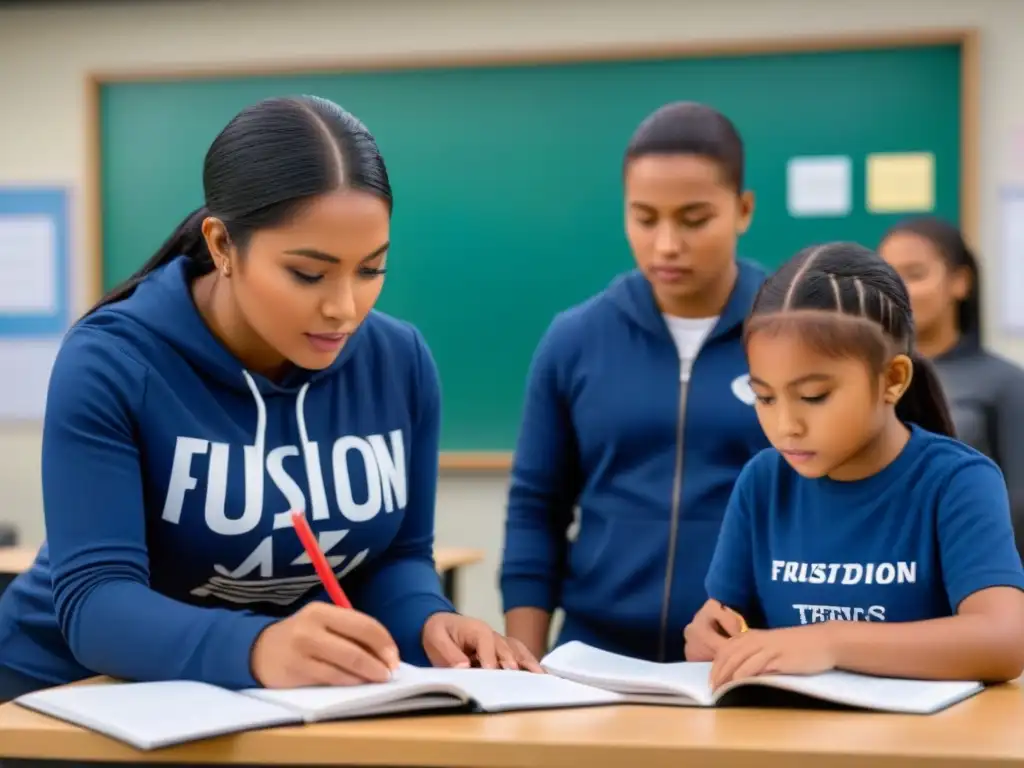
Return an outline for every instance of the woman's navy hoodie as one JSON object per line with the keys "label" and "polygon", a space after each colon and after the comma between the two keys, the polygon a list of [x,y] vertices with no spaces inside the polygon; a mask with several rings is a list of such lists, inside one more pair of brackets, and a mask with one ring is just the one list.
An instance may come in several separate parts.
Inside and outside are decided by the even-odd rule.
{"label": "woman's navy hoodie", "polygon": [[[577,640],[645,659],[676,660],[683,658],[682,630],[706,599],[704,581],[732,486],[745,463],[768,444],[755,417],[741,336],[742,323],[766,274],[758,266],[740,261],[738,280],[720,317],[695,360],[688,382],[681,382],[679,354],[645,277],[636,270],[616,278],[604,292],[556,317],[538,347],[529,374],[523,420],[512,471],[501,582],[505,612],[518,607],[563,608],[566,615],[558,643]],[[567,535],[578,507],[579,525],[573,542]]]}
{"label": "woman's navy hoodie", "polygon": [[33,567],[13,582],[0,599],[0,681],[14,673],[17,685],[61,684],[99,673],[132,680],[193,679],[232,689],[257,686],[250,664],[251,647],[264,628],[327,595],[291,526],[290,510],[304,509],[330,564],[355,606],[375,617],[392,633],[405,662],[428,664],[420,637],[425,620],[434,613],[454,610],[443,594],[432,562],[441,395],[434,362],[419,332],[405,323],[373,311],[330,367],[316,372],[294,368],[278,383],[246,370],[206,327],[191,297],[192,262],[181,256],[148,276],[129,298],[102,308],[79,322],[66,336],[50,377],[43,434],[42,476],[47,538]]}

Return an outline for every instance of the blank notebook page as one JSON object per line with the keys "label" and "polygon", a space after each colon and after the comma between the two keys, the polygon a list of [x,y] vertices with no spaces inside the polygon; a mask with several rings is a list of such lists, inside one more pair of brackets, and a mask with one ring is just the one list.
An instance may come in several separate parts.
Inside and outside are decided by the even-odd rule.
{"label": "blank notebook page", "polygon": [[38,691],[19,698],[18,704],[128,742],[141,749],[149,749],[244,730],[296,722],[294,714],[278,706],[202,683],[185,681],[72,686]]}
{"label": "blank notebook page", "polygon": [[457,686],[485,710],[494,712],[540,708],[556,708],[621,703],[622,697],[617,694],[549,675],[516,670],[456,669],[420,669],[415,672],[416,679]]}
{"label": "blank notebook page", "polygon": [[851,674],[841,671],[832,671],[809,677],[763,676],[766,681],[777,680],[782,687],[802,693],[862,708],[928,712],[945,706],[954,701],[964,698],[981,689],[980,683],[971,682],[894,679]]}
{"label": "blank notebook page", "polygon": [[[484,711],[496,711],[593,705],[618,702],[622,698],[613,693],[552,676],[522,671],[502,670],[417,668],[404,665],[390,682],[346,687],[309,688],[266,691],[247,691],[248,695],[308,713],[331,712],[338,716],[344,713],[358,714],[362,710],[373,711],[381,702],[401,700],[402,696],[414,697],[448,692],[454,705],[463,697],[475,701]],[[433,701],[430,708],[438,707],[438,703]]]}
{"label": "blank notebook page", "polygon": [[598,685],[624,693],[643,694],[667,694],[669,689],[693,691],[696,695],[708,696],[708,680],[711,664],[692,662],[668,663],[656,663],[612,653],[577,642],[570,642],[549,653],[541,662],[553,672],[586,683]]}
{"label": "blank notebook page", "polygon": [[[366,683],[350,686],[322,686],[285,689],[245,689],[244,694],[313,716],[329,711],[337,713],[348,712],[358,714],[361,709],[373,709],[382,702],[395,701],[405,696],[423,696],[426,692],[422,690],[423,680],[415,676],[419,669],[403,662],[399,670],[392,674],[391,680],[383,683]],[[457,693],[451,692],[453,705],[458,703]]]}

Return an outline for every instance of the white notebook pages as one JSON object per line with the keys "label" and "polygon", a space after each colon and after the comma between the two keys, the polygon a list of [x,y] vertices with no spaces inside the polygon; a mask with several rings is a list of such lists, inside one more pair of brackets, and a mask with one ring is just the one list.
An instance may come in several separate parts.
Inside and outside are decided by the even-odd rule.
{"label": "white notebook pages", "polygon": [[298,723],[302,720],[295,713],[265,702],[207,684],[187,681],[167,681],[143,683],[85,684],[45,689],[27,694],[14,700],[19,705],[108,736],[142,750],[149,750],[236,732]]}
{"label": "white notebook pages", "polygon": [[253,689],[234,692],[198,682],[178,681],[141,683],[84,684],[35,691],[15,700],[19,705],[104,734],[144,751],[226,734],[275,726],[393,714],[458,709],[491,713],[520,710],[596,706],[623,702],[621,694],[554,676],[518,671],[469,669],[432,669],[402,665],[389,682],[347,687],[315,687],[283,690]]}
{"label": "white notebook pages", "polygon": [[836,704],[855,708],[907,714],[930,714],[946,708],[983,690],[981,682],[933,681],[883,678],[838,671],[833,671],[811,676],[781,675],[765,675],[728,683],[712,693],[709,681],[711,663],[700,662],[657,663],[632,658],[597,649],[579,642],[570,642],[554,650],[541,661],[542,665],[551,675],[624,694],[629,703],[671,704],[681,706],[715,706],[732,691],[753,686],[768,687]]}
{"label": "white notebook pages", "polygon": [[460,709],[485,713],[623,704],[656,704],[682,706],[715,706],[733,690],[755,686],[773,688],[849,707],[890,712],[925,714],[939,711],[984,689],[980,683],[885,679],[841,672],[809,676],[770,675],[734,682],[713,693],[709,685],[710,664],[688,662],[661,664],[625,657],[575,642],[556,648],[541,661],[549,675],[500,670],[419,668],[403,664],[389,682],[348,687],[315,687],[283,690],[253,689],[234,692],[203,683],[182,681],[143,683],[84,684],[36,691],[14,700],[22,706],[104,734],[144,751],[225,734],[276,726],[374,716]]}
{"label": "white notebook pages", "polygon": [[433,709],[468,707],[476,711],[492,713],[534,709],[548,709],[621,703],[622,697],[618,693],[550,675],[539,675],[523,671],[421,668],[403,664],[389,683],[346,687],[329,687],[294,689],[252,689],[241,692],[246,695],[299,713],[308,722]]}

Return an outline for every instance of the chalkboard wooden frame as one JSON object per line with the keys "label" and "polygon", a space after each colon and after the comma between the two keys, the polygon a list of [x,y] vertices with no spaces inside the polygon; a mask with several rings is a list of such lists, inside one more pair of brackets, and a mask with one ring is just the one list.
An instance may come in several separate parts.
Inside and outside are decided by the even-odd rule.
{"label": "chalkboard wooden frame", "polygon": [[[568,63],[732,56],[785,53],[906,48],[956,44],[961,50],[960,224],[968,240],[975,243],[978,235],[980,196],[980,34],[976,28],[942,28],[830,35],[812,35],[774,38],[524,51],[502,51],[416,54],[239,64],[189,66],[93,72],[85,77],[85,133],[86,161],[84,194],[86,234],[85,267],[81,273],[88,278],[90,303],[103,295],[103,257],[100,92],[103,85],[150,80],[249,77],[383,70]],[[439,459],[442,471],[507,472],[511,466],[512,452],[472,452],[444,451]]]}

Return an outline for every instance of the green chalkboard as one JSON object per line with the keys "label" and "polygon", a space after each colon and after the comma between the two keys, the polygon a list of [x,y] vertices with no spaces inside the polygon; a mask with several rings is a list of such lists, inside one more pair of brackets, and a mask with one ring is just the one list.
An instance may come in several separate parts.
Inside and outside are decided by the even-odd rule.
{"label": "green chalkboard", "polygon": [[[146,260],[183,216],[201,203],[201,163],[211,139],[236,112],[252,102],[274,95],[310,93],[333,99],[360,116],[377,136],[391,173],[396,199],[390,268],[379,308],[417,324],[429,342],[441,371],[444,396],[443,449],[453,451],[508,451],[514,446],[527,367],[536,343],[555,313],[603,288],[612,276],[633,264],[622,233],[621,154],[640,119],[665,102],[682,99],[708,102],[733,118],[747,141],[749,184],[759,199],[754,224],[740,246],[743,254],[772,267],[807,243],[842,238],[874,244],[892,219],[864,210],[865,155],[881,151],[931,151],[936,159],[936,212],[957,222],[960,169],[960,46],[950,45],[914,48],[547,65],[469,67],[299,75],[104,83],[100,92],[103,271],[105,287],[110,287]],[[854,169],[854,210],[843,218],[793,219],[786,208],[786,163],[793,155],[851,155]]]}

